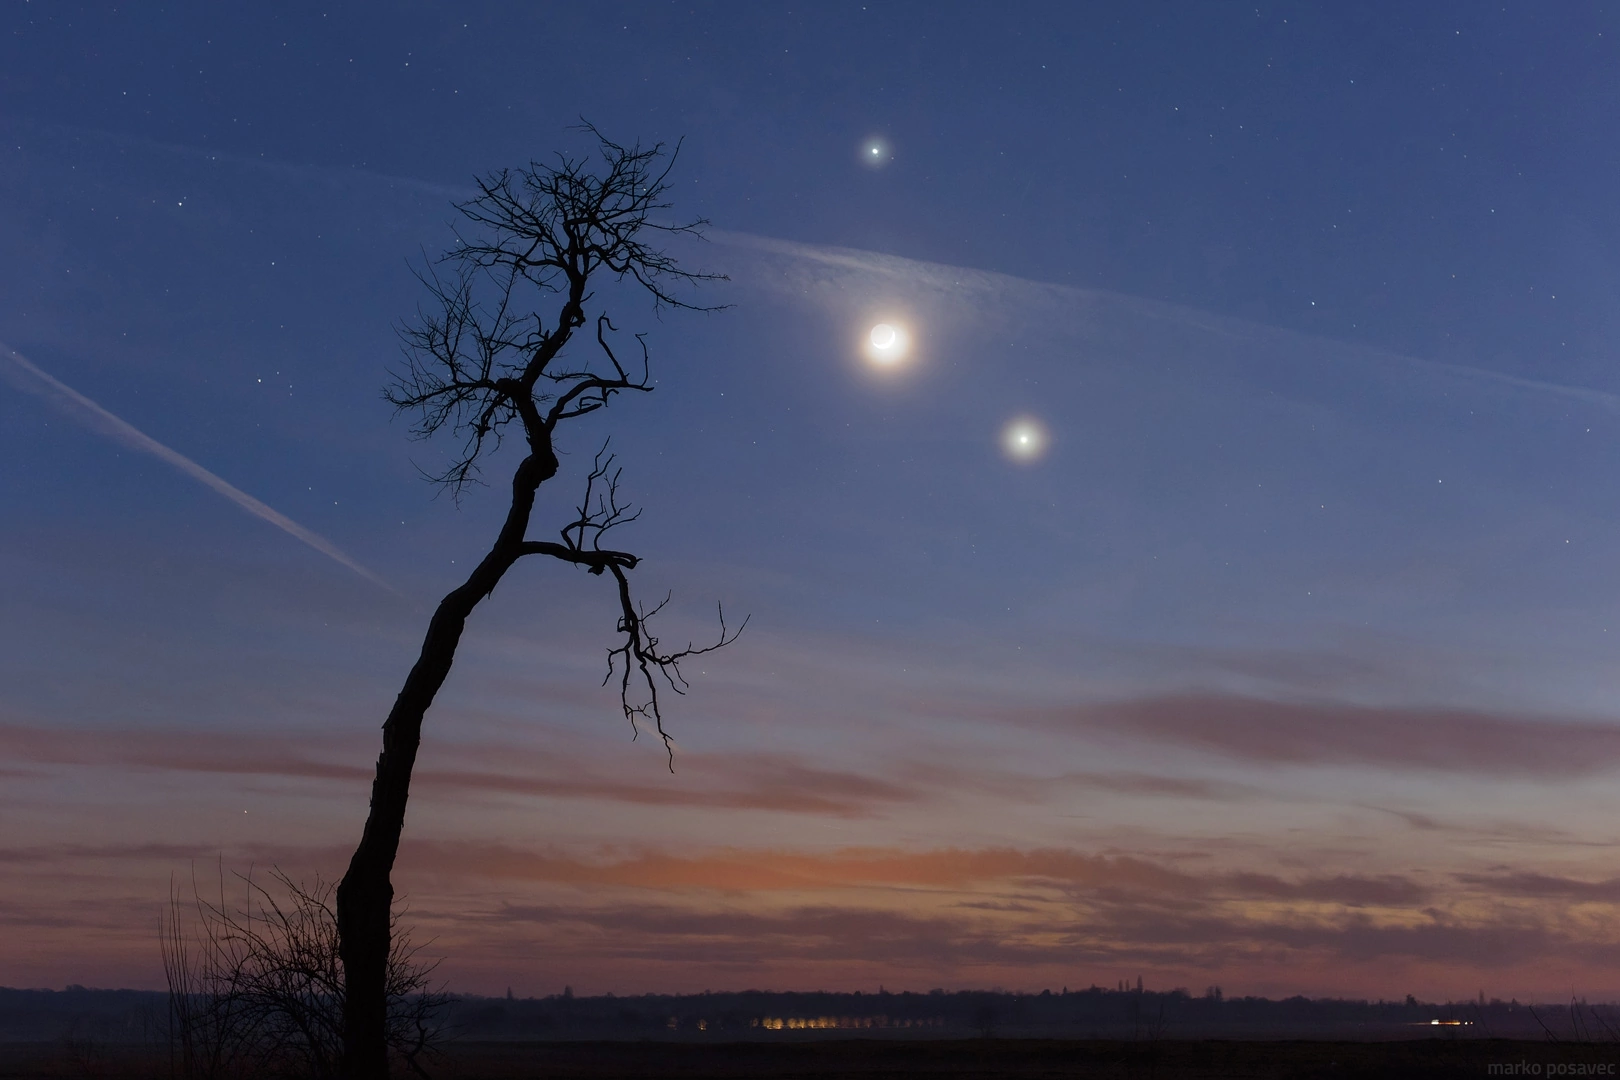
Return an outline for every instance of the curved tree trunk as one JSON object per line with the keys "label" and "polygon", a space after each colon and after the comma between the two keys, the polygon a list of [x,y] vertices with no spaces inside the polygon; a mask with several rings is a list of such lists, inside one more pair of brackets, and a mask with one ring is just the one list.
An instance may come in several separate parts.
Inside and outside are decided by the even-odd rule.
{"label": "curved tree trunk", "polygon": [[[584,309],[592,274],[601,274],[650,293],[655,305],[700,310],[667,291],[670,282],[694,284],[720,276],[684,271],[639,234],[700,235],[702,221],[672,225],[650,221],[664,211],[673,151],[613,144],[587,125],[599,141],[607,172],[599,177],[586,171],[586,162],[570,158],[479,179],[479,196],[457,207],[488,234],[486,240],[462,240],[442,259],[458,268],[446,278],[431,268],[421,278],[442,309],[403,334],[409,361],[386,396],[397,408],[422,412],[417,433],[426,436],[447,427],[465,436],[464,453],[439,479],[457,491],[469,480],[481,454],[498,446],[504,426],[520,420],[529,451],[512,477],[512,506],[491,550],[462,585],[445,596],[432,617],[420,654],[386,720],[364,833],[337,891],[338,944],[345,977],[343,1072],[346,1080],[386,1080],[389,1071],[387,988],[393,892],[390,877],[399,844],[423,719],[450,670],[468,616],[524,554],[544,554],[600,574],[610,570],[618,587],[622,644],[608,654],[623,661],[619,696],[626,719],[648,718],[664,738],[655,671],[675,682],[681,660],[728,644],[723,618],[718,644],[661,654],[631,599],[625,572],[638,564],[635,555],[600,548],[602,534],[631,519],[615,498],[616,476],[598,454],[577,519],[563,528],[562,543],[525,540],[536,489],[558,471],[552,440],[557,424],[598,411],[620,392],[651,392],[645,344],[640,335],[642,371],[626,370],[604,335],[615,330],[605,311],[596,317],[596,341],[611,372],[584,363],[564,372],[548,368],[587,320]],[[513,289],[563,301],[548,330],[542,313],[522,314]],[[644,680],[648,703],[630,702],[631,679]]]}
{"label": "curved tree trunk", "polygon": [[442,601],[431,622],[421,653],[383,727],[383,749],[378,758],[369,813],[363,835],[336,893],[341,958],[345,975],[343,1073],[350,1080],[382,1080],[388,1075],[386,973],[391,943],[392,884],[390,879],[404,820],[409,786],[425,713],[448,674],[467,616],[454,592]]}
{"label": "curved tree trunk", "polygon": [[432,617],[420,654],[383,726],[383,748],[377,762],[370,806],[362,837],[336,893],[340,956],[345,975],[343,1070],[344,1080],[386,1080],[388,1071],[386,975],[391,945],[392,888],[391,875],[403,826],[411,778],[425,714],[449,673],[468,615],[492,590],[519,555],[538,486],[557,471],[555,456],[532,454],[519,465],[513,480],[513,503],[496,543],[465,583],[445,596]]}

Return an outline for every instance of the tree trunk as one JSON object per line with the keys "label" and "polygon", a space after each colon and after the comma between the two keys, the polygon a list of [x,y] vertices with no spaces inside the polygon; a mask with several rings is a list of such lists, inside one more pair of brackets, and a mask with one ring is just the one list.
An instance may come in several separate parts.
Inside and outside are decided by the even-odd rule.
{"label": "tree trunk", "polygon": [[410,782],[425,713],[448,675],[470,606],[460,596],[465,586],[446,596],[433,617],[420,654],[383,727],[383,749],[377,761],[370,808],[363,835],[336,893],[339,949],[345,973],[343,1071],[346,1080],[385,1080],[388,1075],[386,973],[391,944],[392,889],[391,874],[402,830]]}
{"label": "tree trunk", "polygon": [[336,893],[339,952],[344,971],[342,1074],[345,1080],[388,1080],[386,975],[391,945],[392,888],[391,875],[403,826],[411,778],[425,714],[449,673],[467,617],[482,599],[489,595],[518,556],[538,486],[557,472],[557,461],[547,446],[544,453],[531,453],[519,466],[513,478],[513,503],[495,544],[464,584],[443,597],[432,618],[419,655],[383,727],[383,748],[377,762],[369,813],[360,842]]}

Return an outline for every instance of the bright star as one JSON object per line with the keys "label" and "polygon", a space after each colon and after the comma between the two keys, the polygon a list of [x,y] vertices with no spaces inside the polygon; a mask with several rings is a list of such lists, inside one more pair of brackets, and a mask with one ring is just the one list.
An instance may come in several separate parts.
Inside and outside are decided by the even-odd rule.
{"label": "bright star", "polygon": [[873,135],[863,142],[861,158],[869,168],[880,169],[887,165],[893,158],[892,148],[886,139],[879,136]]}

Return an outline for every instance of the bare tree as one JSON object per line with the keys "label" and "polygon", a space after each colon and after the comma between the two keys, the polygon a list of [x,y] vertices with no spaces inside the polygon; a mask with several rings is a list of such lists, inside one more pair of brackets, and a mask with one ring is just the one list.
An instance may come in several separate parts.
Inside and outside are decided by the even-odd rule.
{"label": "bare tree", "polygon": [[[510,507],[491,547],[465,581],[442,598],[430,621],[420,653],[386,720],[364,833],[337,891],[337,916],[345,981],[344,1074],[350,1080],[379,1080],[387,1075],[386,996],[391,880],[423,718],[450,671],[466,619],[518,560],[535,554],[611,577],[616,587],[618,644],[609,651],[608,680],[617,676],[622,711],[633,727],[648,722],[671,749],[660,709],[660,690],[684,691],[680,662],[733,641],[722,616],[718,641],[704,648],[666,649],[649,630],[648,620],[661,606],[647,610],[635,602],[628,575],[639,563],[636,555],[604,546],[606,534],[635,517],[619,500],[618,473],[606,448],[595,457],[576,516],[551,541],[528,538],[537,489],[559,472],[556,439],[560,426],[605,408],[619,393],[652,391],[644,335],[635,335],[635,359],[621,358],[607,311],[586,312],[600,284],[617,281],[640,289],[660,308],[710,310],[683,300],[676,292],[719,276],[686,271],[654,244],[660,238],[697,234],[706,222],[666,223],[668,176],[679,148],[619,146],[586,127],[598,140],[602,168],[569,156],[481,178],[477,196],[458,206],[468,230],[442,258],[419,273],[431,302],[403,332],[406,359],[387,392],[388,401],[417,417],[413,433],[423,438],[448,430],[462,440],[450,467],[431,477],[459,496],[506,437],[521,440],[522,455],[510,475]],[[594,321],[594,349],[578,359],[568,350],[578,331]]]}
{"label": "bare tree", "polygon": [[[170,904],[159,930],[168,991],[168,1026],[172,1075],[185,1080],[237,1080],[281,1076],[328,1080],[340,1074],[344,992],[332,885],[318,879],[309,887],[276,870],[271,873],[274,891],[246,876],[236,875],[246,892],[240,907],[227,900],[223,869],[216,900],[203,897],[194,880],[189,903],[171,888]],[[385,1042],[390,1052],[421,1076],[424,1062],[436,1053],[440,1031],[436,1016],[449,999],[429,986],[434,964],[420,961],[417,948],[398,925],[396,911],[386,975]]]}

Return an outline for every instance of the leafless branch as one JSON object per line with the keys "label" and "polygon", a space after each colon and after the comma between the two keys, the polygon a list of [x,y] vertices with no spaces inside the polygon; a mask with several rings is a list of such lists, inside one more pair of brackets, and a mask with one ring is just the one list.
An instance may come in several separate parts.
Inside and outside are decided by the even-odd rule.
{"label": "leafless branch", "polygon": [[[623,469],[615,467],[615,456],[609,452],[605,442],[594,458],[592,470],[587,477],[584,493],[576,512],[576,518],[560,530],[565,545],[575,552],[601,551],[601,538],[613,528],[633,522],[639,518],[641,512],[621,503],[619,496],[619,483]],[[595,567],[591,572],[601,574],[601,567]]]}
{"label": "leafless branch", "polygon": [[606,565],[616,580],[621,605],[617,629],[624,636],[621,644],[608,650],[608,669],[603,686],[618,675],[621,707],[635,737],[639,736],[641,722],[650,721],[665,746],[669,769],[673,772],[673,739],[664,727],[659,696],[661,679],[670,691],[683,696],[690,684],[681,671],[682,661],[715,651],[734,642],[746,627],[749,617],[733,631],[728,631],[722,606],[717,604],[720,626],[719,638],[710,645],[698,647],[690,642],[682,649],[672,652],[660,652],[660,639],[650,632],[649,623],[669,602],[669,596],[650,610],[639,607],[634,601],[624,568],[614,561]]}
{"label": "leafless branch", "polygon": [[[632,375],[620,361],[605,335],[614,328],[605,313],[597,316],[597,342],[612,372],[552,368],[574,330],[584,325],[588,282],[599,273],[636,283],[660,307],[715,311],[681,298],[678,287],[725,279],[722,275],[685,270],[648,240],[657,234],[701,237],[705,219],[670,225],[655,218],[670,209],[668,176],[680,147],[620,146],[585,124],[597,138],[607,170],[598,176],[588,159],[558,154],[555,162],[496,172],[477,180],[478,196],[456,206],[470,229],[447,254],[414,270],[430,296],[414,322],[399,328],[405,363],[393,371],[384,396],[397,410],[415,415],[412,432],[422,439],[448,428],[461,442],[447,467],[423,474],[457,494],[478,479],[480,458],[500,446],[507,427],[519,420],[532,450],[550,437],[557,424],[601,409],[621,390],[651,390],[644,340],[641,373]],[[550,321],[538,310],[519,311],[551,294],[561,300]]]}
{"label": "leafless branch", "polygon": [[[163,962],[169,989],[172,1072],[189,1080],[214,1080],[251,1075],[337,1076],[341,1046],[344,986],[331,884],[319,880],[307,887],[279,871],[271,871],[275,892],[246,875],[235,875],[246,891],[240,907],[227,901],[222,867],[217,898],[205,898],[194,881],[189,905],[171,885],[170,905],[161,924]],[[434,1018],[448,998],[429,987],[435,965],[419,960],[419,949],[399,927],[397,910],[386,983],[389,1006],[388,1045],[407,1065],[422,1074],[422,1062],[437,1052],[439,1026]]]}

